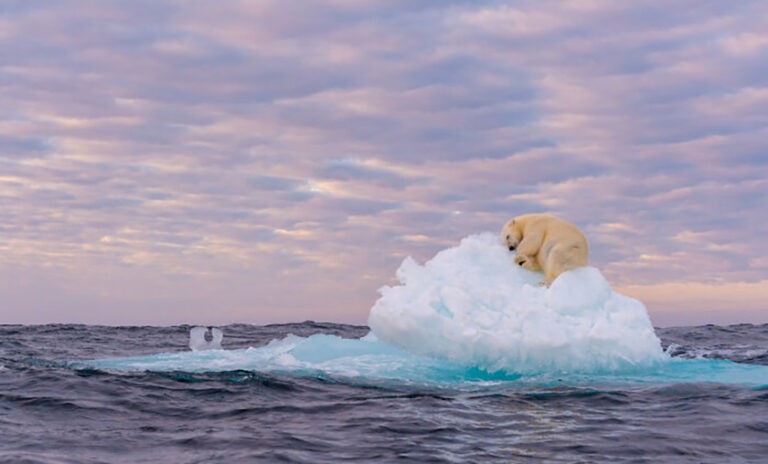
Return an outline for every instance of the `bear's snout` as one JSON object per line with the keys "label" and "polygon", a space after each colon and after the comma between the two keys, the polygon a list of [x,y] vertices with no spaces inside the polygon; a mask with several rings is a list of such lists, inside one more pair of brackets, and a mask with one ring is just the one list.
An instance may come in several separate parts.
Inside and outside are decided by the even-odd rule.
{"label": "bear's snout", "polygon": [[517,264],[522,267],[526,262],[526,260],[522,260]]}
{"label": "bear's snout", "polygon": [[514,251],[516,247],[514,245],[510,245],[509,248],[510,251]]}

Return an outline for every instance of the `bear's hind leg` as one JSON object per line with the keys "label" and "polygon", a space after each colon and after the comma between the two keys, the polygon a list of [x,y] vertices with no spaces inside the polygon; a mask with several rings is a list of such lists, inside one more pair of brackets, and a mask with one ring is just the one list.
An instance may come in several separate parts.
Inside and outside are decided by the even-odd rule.
{"label": "bear's hind leg", "polygon": [[545,270],[544,270],[547,286],[551,285],[558,276],[569,269],[570,260],[568,255],[560,246],[553,246],[547,257],[546,262]]}

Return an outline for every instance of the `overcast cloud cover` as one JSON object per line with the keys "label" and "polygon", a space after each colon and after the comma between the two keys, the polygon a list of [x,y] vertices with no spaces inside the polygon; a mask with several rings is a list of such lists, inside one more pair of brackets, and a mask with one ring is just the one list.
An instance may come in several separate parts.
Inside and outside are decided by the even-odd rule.
{"label": "overcast cloud cover", "polygon": [[451,1],[435,0],[171,1],[19,0],[0,3],[0,323],[75,322],[126,324],[279,322],[309,319],[364,323],[380,287],[388,283],[407,254],[422,261],[471,233],[497,231],[508,218],[525,212],[552,212],[580,224],[591,242],[593,262],[617,289],[645,301],[657,325],[768,321],[768,200],[768,3],[761,1]]}

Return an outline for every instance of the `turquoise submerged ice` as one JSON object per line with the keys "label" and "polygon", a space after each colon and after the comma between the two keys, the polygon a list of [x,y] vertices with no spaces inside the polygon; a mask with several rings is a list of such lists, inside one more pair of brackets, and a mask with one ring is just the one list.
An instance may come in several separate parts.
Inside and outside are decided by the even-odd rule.
{"label": "turquoise submerged ice", "polygon": [[543,279],[541,274],[528,271],[514,264],[512,254],[504,248],[495,235],[483,234],[466,237],[459,246],[442,251],[423,266],[408,257],[396,272],[401,285],[382,288],[380,298],[370,312],[369,325],[379,339],[413,353],[444,359],[493,371],[535,373],[547,371],[587,372],[603,372],[658,363],[667,359],[642,303],[615,292],[597,269],[589,267],[566,272],[557,278],[549,288],[537,285]]}
{"label": "turquoise submerged ice", "polygon": [[377,385],[425,385],[461,388],[565,384],[575,385],[704,382],[768,385],[768,367],[717,360],[687,360],[670,358],[662,349],[643,304],[613,291],[599,270],[589,267],[564,273],[548,288],[537,285],[543,276],[518,267],[494,234],[482,234],[466,237],[458,246],[442,251],[422,266],[408,257],[396,272],[400,285],[384,287],[368,318],[372,332],[361,339],[345,339],[324,333],[305,337],[290,335],[261,347],[235,350],[217,349],[164,353],[141,357],[97,360],[74,364],[109,370],[211,372],[245,370],[308,377],[324,377]]}

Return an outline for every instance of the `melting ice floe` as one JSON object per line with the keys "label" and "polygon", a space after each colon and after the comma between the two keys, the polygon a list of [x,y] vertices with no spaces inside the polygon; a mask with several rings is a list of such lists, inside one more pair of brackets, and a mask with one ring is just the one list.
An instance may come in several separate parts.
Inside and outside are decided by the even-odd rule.
{"label": "melting ice floe", "polygon": [[768,367],[733,363],[728,361],[671,359],[662,349],[642,303],[614,292],[597,268],[583,268],[563,274],[548,288],[537,286],[542,275],[519,268],[494,234],[480,234],[465,238],[459,246],[444,250],[422,266],[408,257],[396,273],[401,285],[381,288],[381,297],[370,310],[369,323],[373,332],[359,340],[323,334],[301,337],[291,335],[262,347],[237,350],[200,350],[217,340],[213,332],[211,342],[204,341],[205,328],[191,331],[190,344],[192,351],[126,358],[97,360],[72,364],[110,370],[212,372],[246,370],[304,376],[328,376],[368,383],[420,384],[470,387],[491,384],[539,385],[565,381],[572,384],[696,382],[700,381],[768,385]]}

